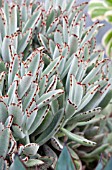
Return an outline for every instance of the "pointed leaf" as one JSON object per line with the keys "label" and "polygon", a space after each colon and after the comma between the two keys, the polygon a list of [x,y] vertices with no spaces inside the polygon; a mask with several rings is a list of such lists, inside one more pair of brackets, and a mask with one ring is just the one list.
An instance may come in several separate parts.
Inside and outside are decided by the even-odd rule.
{"label": "pointed leaf", "polygon": [[43,133],[37,138],[36,143],[38,143],[40,145],[44,144],[46,142],[54,135],[55,135],[55,134],[60,126],[61,121],[64,113],[64,110],[62,109],[58,111],[54,117],[51,123]]}
{"label": "pointed leaf", "polygon": [[69,169],[70,170],[76,170],[75,166],[74,165],[72,159],[68,150],[66,146],[65,145],[60,155],[56,165],[56,170],[61,170],[61,169],[65,170]]}
{"label": "pointed leaf", "polygon": [[37,113],[34,121],[33,122],[33,123],[30,128],[28,133],[30,134],[34,132],[40,125],[46,116],[49,110],[49,106],[45,106],[41,108]]}
{"label": "pointed leaf", "polygon": [[[0,156],[1,156],[5,159],[7,154],[9,145],[10,135],[10,130],[7,128],[5,128],[0,134]],[[5,139],[5,140],[4,141],[4,139]]]}
{"label": "pointed leaf", "polygon": [[8,116],[8,113],[6,104],[1,100],[0,103],[0,122],[6,123],[5,122]]}
{"label": "pointed leaf", "polygon": [[30,143],[26,145],[25,146],[23,150],[23,153],[28,156],[32,156],[36,155],[39,148],[39,145],[35,143]]}
{"label": "pointed leaf", "polygon": [[57,58],[52,61],[43,72],[42,75],[42,76],[47,75],[50,77],[52,74],[53,76],[53,74],[58,68],[59,64],[63,57],[61,56]]}
{"label": "pointed leaf", "polygon": [[26,23],[23,29],[23,33],[24,33],[30,28],[34,28],[34,27],[36,23],[36,22],[40,16],[41,12],[40,14],[40,11],[36,11]]}
{"label": "pointed leaf", "polygon": [[16,125],[18,124],[13,124],[12,126],[13,132],[15,137],[20,138],[24,138],[25,136],[24,132],[23,131],[20,126]]}
{"label": "pointed leaf", "polygon": [[40,108],[48,104],[52,101],[54,100],[64,93],[64,91],[60,89],[58,90],[54,90],[44,94],[38,99],[40,100],[37,100],[38,109],[39,108]]}
{"label": "pointed leaf", "polygon": [[96,143],[86,139],[82,136],[77,135],[73,133],[72,133],[69,131],[63,128],[61,129],[65,134],[66,136],[67,134],[67,137],[76,142],[82,145],[87,146],[95,146],[96,144]]}
{"label": "pointed leaf", "polygon": [[30,29],[25,33],[24,33],[21,40],[19,41],[18,46],[18,51],[17,49],[18,53],[20,53],[24,52],[24,51],[28,44],[29,43],[32,32],[32,29]]}
{"label": "pointed leaf", "polygon": [[22,118],[23,114],[21,106],[19,106],[16,104],[13,103],[9,105],[8,110],[9,115],[13,115],[14,119],[13,122],[19,125],[20,127],[22,124]]}
{"label": "pointed leaf", "polygon": [[9,36],[5,36],[3,40],[2,47],[2,53],[3,61],[6,62],[10,62],[11,60],[11,58],[9,48],[10,43],[11,45],[11,40]]}
{"label": "pointed leaf", "polygon": [[31,84],[33,76],[31,72],[28,72],[27,74],[23,76],[19,83],[18,90],[19,97],[22,98],[29,88]]}

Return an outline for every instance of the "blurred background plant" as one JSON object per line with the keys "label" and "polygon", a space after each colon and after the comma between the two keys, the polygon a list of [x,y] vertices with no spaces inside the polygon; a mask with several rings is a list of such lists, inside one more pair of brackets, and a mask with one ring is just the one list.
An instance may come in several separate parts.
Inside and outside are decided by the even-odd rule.
{"label": "blurred background plant", "polygon": [[[103,21],[101,20],[105,20],[111,24],[112,24],[112,0],[93,0],[89,2],[89,13],[93,21],[99,20]],[[107,56],[111,58],[112,58],[112,29],[109,29],[105,34],[102,39],[102,43],[105,48]]]}

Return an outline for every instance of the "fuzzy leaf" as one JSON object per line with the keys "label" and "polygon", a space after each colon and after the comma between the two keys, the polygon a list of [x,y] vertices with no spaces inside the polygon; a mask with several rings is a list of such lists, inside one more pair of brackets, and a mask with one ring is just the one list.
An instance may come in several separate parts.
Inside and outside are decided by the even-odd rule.
{"label": "fuzzy leaf", "polygon": [[1,100],[0,103],[0,121],[4,123],[6,120],[8,116],[7,107],[5,103]]}
{"label": "fuzzy leaf", "polygon": [[68,30],[67,25],[68,27],[67,23],[66,18],[63,18],[63,41],[66,43],[68,43]]}
{"label": "fuzzy leaf", "polygon": [[95,75],[96,77],[96,75],[100,70],[103,64],[104,63],[99,63],[101,64],[93,68],[83,80],[82,82],[83,84],[88,83],[92,80],[92,77],[93,79]]}
{"label": "fuzzy leaf", "polygon": [[57,75],[55,75],[51,77],[46,88],[46,92],[48,92],[56,89],[57,81]]}
{"label": "fuzzy leaf", "polygon": [[8,78],[8,85],[9,87],[12,83],[15,77],[15,76],[19,69],[19,62],[18,55],[15,55],[13,61],[12,59],[12,64],[10,64]]}
{"label": "fuzzy leaf", "polygon": [[74,115],[76,108],[77,108],[75,104],[73,103],[68,99],[66,104],[65,113],[66,114],[65,119],[69,119]]}
{"label": "fuzzy leaf", "polygon": [[9,105],[8,110],[9,115],[13,115],[14,117],[13,123],[14,121],[14,123],[19,125],[20,127],[22,124],[22,115],[23,117],[22,108],[21,107],[13,103]]}
{"label": "fuzzy leaf", "polygon": [[[4,158],[5,159],[7,154],[9,145],[10,135],[10,130],[7,128],[5,128],[0,134],[0,156]],[[4,139],[5,139],[5,140],[4,141]]]}
{"label": "fuzzy leaf", "polygon": [[56,111],[57,113],[59,109],[59,106],[58,99],[55,100],[50,103],[52,104],[50,104],[53,115],[55,115]]}
{"label": "fuzzy leaf", "polygon": [[48,83],[48,76],[47,75],[43,76],[40,80],[39,85],[40,89],[39,93],[40,97],[45,91],[46,87]]}
{"label": "fuzzy leaf", "polygon": [[44,94],[40,97],[37,101],[38,108],[40,108],[48,104],[52,101],[54,100],[64,93],[64,91],[60,89],[58,90],[54,90]]}
{"label": "fuzzy leaf", "polygon": [[84,46],[85,42],[89,41],[95,33],[95,32],[101,25],[102,27],[102,23],[100,26],[100,24],[96,22],[97,23],[93,23],[95,24],[91,26],[89,30],[88,30],[86,34],[88,35],[86,37],[85,35],[80,45],[80,47]]}
{"label": "fuzzy leaf", "polygon": [[11,11],[9,19],[9,30],[10,34],[12,34],[17,31],[17,5],[13,5],[11,9]]}
{"label": "fuzzy leaf", "polygon": [[6,76],[5,72],[2,72],[0,75],[0,95],[2,95],[4,90],[5,77]]}
{"label": "fuzzy leaf", "polygon": [[31,84],[33,76],[31,72],[28,72],[27,74],[23,76],[19,83],[18,90],[19,97],[22,98],[29,88]]}
{"label": "fuzzy leaf", "polygon": [[77,122],[88,121],[89,120],[100,113],[101,112],[101,108],[99,107],[91,110],[89,110],[85,112],[79,113],[72,118],[71,121],[72,124],[73,122],[72,121]]}
{"label": "fuzzy leaf", "polygon": [[2,8],[0,6],[1,11],[0,9],[0,32],[3,40],[4,37],[7,33],[6,26],[7,28],[6,15]]}
{"label": "fuzzy leaf", "polygon": [[40,51],[36,50],[38,51],[35,50],[27,59],[28,60],[29,59],[30,60],[31,58],[31,62],[29,64],[27,71],[31,71],[33,75],[33,76],[35,80],[36,73],[39,67],[41,57],[40,56]]}
{"label": "fuzzy leaf", "polygon": [[48,16],[46,22],[46,27],[47,25],[46,29],[48,30],[48,29],[50,25],[53,21],[54,20],[56,15],[56,12],[53,8],[52,10]]}
{"label": "fuzzy leaf", "polygon": [[51,123],[41,135],[37,138],[36,143],[38,143],[40,145],[44,144],[46,142],[54,135],[55,135],[55,134],[60,126],[61,121],[64,113],[64,110],[62,109],[58,111],[54,117]]}
{"label": "fuzzy leaf", "polygon": [[22,21],[26,22],[28,18],[27,9],[27,8],[26,4],[22,4],[21,7],[21,9]]}
{"label": "fuzzy leaf", "polygon": [[25,133],[24,135],[22,128],[21,130],[21,127],[16,124],[13,124],[12,128],[14,133],[14,136],[18,138],[24,138],[25,137]]}
{"label": "fuzzy leaf", "polygon": [[70,36],[68,44],[70,48],[70,55],[69,53],[70,57],[73,53],[77,52],[79,44],[79,42],[78,38],[75,34]]}
{"label": "fuzzy leaf", "polygon": [[23,153],[28,156],[32,156],[36,155],[39,148],[39,145],[35,143],[30,143],[26,145],[25,146],[23,150]]}
{"label": "fuzzy leaf", "polygon": [[29,92],[25,98],[22,104],[23,110],[24,110],[28,109],[26,108],[29,107],[30,103],[31,103],[33,98],[36,93],[38,93],[38,88],[39,90],[38,85],[38,84],[34,82],[33,81],[31,88]]}
{"label": "fuzzy leaf", "polygon": [[48,29],[47,32],[47,34],[49,34],[54,31],[59,21],[59,19],[57,17],[51,24]]}
{"label": "fuzzy leaf", "polygon": [[52,76],[53,74],[58,68],[59,64],[63,57],[61,56],[57,58],[52,61],[43,72],[42,74],[42,78],[44,75],[48,75],[50,78],[51,74]]}
{"label": "fuzzy leaf", "polygon": [[5,127],[11,128],[10,127],[12,126],[13,120],[13,115],[12,115],[8,116],[8,117],[5,122]]}
{"label": "fuzzy leaf", "polygon": [[62,41],[62,35],[60,31],[58,30],[56,30],[54,34],[54,41],[57,45],[58,44],[62,45],[63,41],[62,43],[63,39]]}
{"label": "fuzzy leaf", "polygon": [[78,122],[75,124],[75,128],[77,126],[84,126],[92,124],[99,122],[100,122],[100,121],[105,119],[105,116],[101,114],[99,115],[98,115],[87,121]]}
{"label": "fuzzy leaf", "polygon": [[0,61],[0,73],[4,71],[7,71],[5,67],[5,65],[3,61]]}
{"label": "fuzzy leaf", "polygon": [[2,47],[2,57],[4,62],[10,62],[11,60],[11,58],[9,50],[9,45],[11,44],[11,40],[9,36],[5,36],[3,40]]}
{"label": "fuzzy leaf", "polygon": [[53,117],[52,112],[49,111],[48,113],[41,124],[37,129],[35,133],[34,131],[34,135],[37,134],[37,135],[43,132],[45,132],[43,131],[47,129],[47,128],[51,123],[53,119]]}
{"label": "fuzzy leaf", "polygon": [[33,123],[35,119],[37,114],[39,113],[37,113],[38,109],[38,106],[36,105],[31,111],[27,112],[26,125],[26,129],[29,130]]}
{"label": "fuzzy leaf", "polygon": [[76,142],[82,145],[87,146],[95,146],[96,144],[96,143],[86,139],[83,137],[70,132],[67,130],[63,128],[60,130],[64,131],[62,132],[65,133],[66,136]]}
{"label": "fuzzy leaf", "polygon": [[52,55],[53,55],[55,48],[55,44],[53,40],[51,38],[49,41],[49,46],[51,54]]}
{"label": "fuzzy leaf", "polygon": [[[74,75],[76,78],[76,76],[78,69],[78,60],[77,56],[74,56],[70,66],[70,68],[68,72],[66,83],[66,88],[68,93],[70,83],[71,79],[70,81],[70,75]],[[72,93],[71,90],[70,92]],[[74,82],[74,81],[73,80],[73,82]]]}
{"label": "fuzzy leaf", "polygon": [[66,75],[68,73],[69,69],[74,57],[74,53],[71,57],[70,56],[66,63],[63,70],[62,74],[60,75],[62,80]]}
{"label": "fuzzy leaf", "polygon": [[0,123],[0,132],[2,132],[4,128],[4,125],[1,121]]}
{"label": "fuzzy leaf", "polygon": [[48,39],[44,36],[42,35],[44,34],[39,33],[39,39],[42,44],[47,51]]}
{"label": "fuzzy leaf", "polygon": [[22,39],[19,41],[18,46],[18,51],[17,49],[18,53],[22,53],[25,49],[28,44],[29,43],[32,32],[32,29],[29,29],[24,35],[23,33]]}
{"label": "fuzzy leaf", "polygon": [[33,123],[30,128],[28,133],[30,134],[34,132],[39,126],[42,122],[47,114],[49,110],[49,107],[45,106],[41,108],[37,113],[34,121],[33,122]]}
{"label": "fuzzy leaf", "polygon": [[40,16],[41,13],[38,11],[36,11],[26,23],[22,31],[23,31],[24,34],[29,28],[34,28],[34,27],[36,23],[36,22]]}
{"label": "fuzzy leaf", "polygon": [[[94,89],[98,89],[98,85],[95,86],[88,91],[82,99],[80,106],[78,108],[77,112],[81,110],[87,106],[87,104],[90,104],[90,102],[94,97],[97,91],[98,90],[94,90]],[[99,105],[92,107],[93,108],[97,107]],[[91,109],[91,108],[90,107],[90,109]]]}
{"label": "fuzzy leaf", "polygon": [[1,170],[3,170],[4,169],[5,161],[3,157],[0,157],[0,166]]}
{"label": "fuzzy leaf", "polygon": [[[59,49],[59,44],[56,44],[55,49],[53,55],[52,59],[53,58],[54,59],[58,57],[59,57],[60,54]],[[58,37],[58,39],[59,39],[59,38]]]}

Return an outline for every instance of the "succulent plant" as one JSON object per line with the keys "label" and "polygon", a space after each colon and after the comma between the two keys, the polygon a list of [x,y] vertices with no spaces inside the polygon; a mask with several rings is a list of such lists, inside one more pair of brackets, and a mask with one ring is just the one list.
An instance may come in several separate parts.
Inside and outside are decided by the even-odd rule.
{"label": "succulent plant", "polygon": [[[98,20],[106,20],[108,22],[112,24],[112,1],[110,0],[106,0],[100,1],[102,0],[98,0],[94,1],[90,1],[89,6],[89,13],[93,21]],[[106,53],[108,57],[112,58],[112,29],[109,29],[105,34],[103,38],[102,39],[102,43],[106,50]]]}
{"label": "succulent plant", "polygon": [[[0,126],[1,130],[0,141],[0,165],[2,169],[15,168],[16,160],[20,161],[20,166],[24,165],[28,168],[32,168],[37,167],[41,170],[50,167],[54,169],[58,158],[58,154],[63,148],[65,142],[66,142],[73,159],[77,170],[82,168],[82,159],[87,165],[95,159],[97,153],[97,160],[101,154],[108,146],[107,142],[103,143],[104,133],[101,126],[106,116],[100,113],[103,108],[105,108],[111,99],[112,89],[112,76],[111,72],[112,64],[110,60],[103,58],[103,51],[95,49],[96,43],[95,36],[98,30],[102,25],[97,22],[89,28],[85,28],[85,15],[82,13],[86,3],[76,6],[74,1],[71,0],[63,5],[62,1],[45,1],[45,3],[38,3],[28,0],[23,2],[15,0],[11,3],[4,2],[1,8],[1,22],[3,22],[0,26],[4,32],[1,32],[1,40],[0,85]],[[10,23],[9,28],[7,23]],[[3,24],[5,20],[6,25]]]}

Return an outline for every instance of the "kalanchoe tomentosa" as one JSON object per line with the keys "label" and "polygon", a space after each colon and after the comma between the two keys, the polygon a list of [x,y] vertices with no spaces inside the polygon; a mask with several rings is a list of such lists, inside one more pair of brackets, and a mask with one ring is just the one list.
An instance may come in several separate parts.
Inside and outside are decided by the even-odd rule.
{"label": "kalanchoe tomentosa", "polygon": [[[14,1],[11,3],[4,2],[1,8],[0,18],[2,24],[0,25],[1,35],[1,48],[0,52],[1,56],[1,64],[0,105],[0,124],[1,132],[0,143],[4,141],[4,136],[6,136],[6,140],[0,149],[1,162],[1,167],[11,166],[12,169],[16,158],[15,154],[16,152],[27,167],[33,167],[37,166],[41,169],[47,169],[50,165],[54,169],[57,159],[57,155],[53,150],[53,148],[61,152],[65,139],[65,135],[68,139],[67,144],[78,170],[82,168],[82,164],[79,157],[84,161],[87,162],[93,161],[96,154],[99,156],[102,151],[108,147],[108,144],[102,144],[101,140],[103,137],[99,127],[105,116],[100,113],[103,108],[108,104],[111,98],[110,93],[112,93],[112,81],[111,68],[112,64],[108,59],[103,59],[103,51],[95,49],[96,45],[95,36],[98,29],[103,25],[96,23],[89,28],[85,28],[85,16],[83,13],[83,8],[85,7],[86,3],[76,6],[74,0],[64,4],[59,0],[53,1],[45,1],[45,3],[38,3],[28,0],[23,3],[20,1]],[[108,100],[104,101],[106,97]],[[5,152],[1,149],[4,148]]]}

